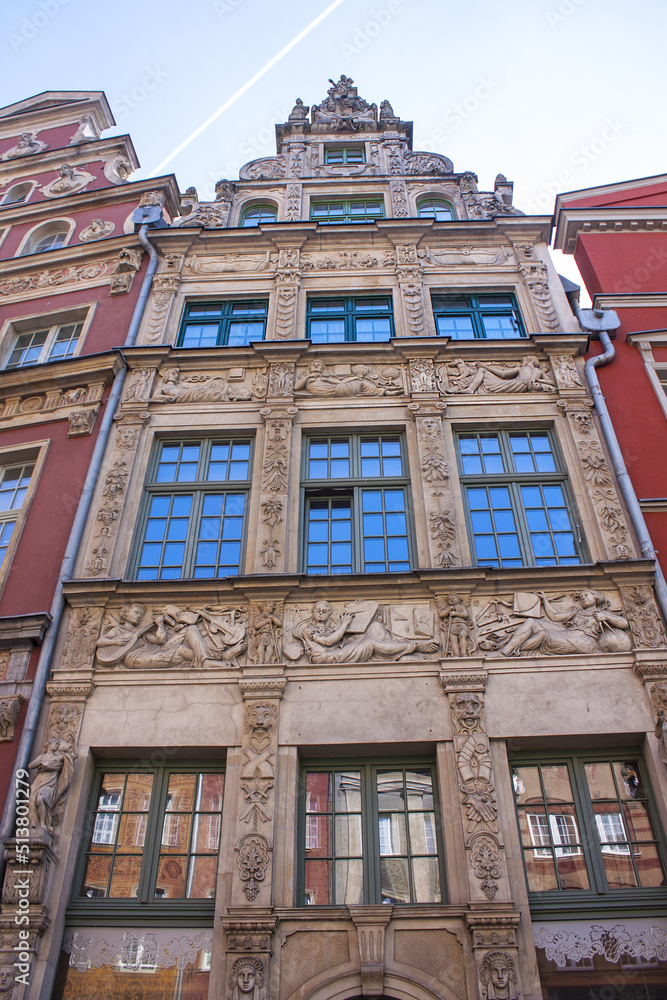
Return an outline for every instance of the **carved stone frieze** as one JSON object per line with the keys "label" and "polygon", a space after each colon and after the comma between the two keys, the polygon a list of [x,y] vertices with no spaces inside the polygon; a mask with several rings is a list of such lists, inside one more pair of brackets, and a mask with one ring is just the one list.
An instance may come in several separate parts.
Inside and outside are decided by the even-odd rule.
{"label": "carved stone frieze", "polygon": [[22,704],[24,703],[25,699],[22,695],[18,694],[8,698],[4,698],[0,700],[0,742],[9,742],[13,741],[16,725]]}
{"label": "carved stone frieze", "polygon": [[40,415],[43,419],[45,415],[72,407],[81,407],[68,413],[58,412],[57,417],[67,416],[69,425],[68,437],[82,436],[91,433],[99,409],[104,383],[96,382],[88,385],[62,390],[57,388],[40,394],[21,395],[20,391],[15,395],[8,395],[0,405],[0,421],[6,421],[27,416]]}
{"label": "carved stone frieze", "polygon": [[268,395],[272,397],[292,397],[294,391],[295,369],[294,363],[290,362],[276,362],[269,365]]}
{"label": "carved stone frieze", "polygon": [[436,380],[434,362],[430,359],[411,359],[409,363],[410,387],[412,393],[420,393],[424,392],[433,393],[437,392]]}
{"label": "carved stone frieze", "polygon": [[282,623],[283,601],[267,601],[250,606],[250,624],[249,633],[251,641],[249,657],[253,663],[262,665],[281,662],[282,652]]}
{"label": "carved stone frieze", "polygon": [[373,253],[351,250],[325,252],[316,251],[302,253],[300,257],[300,266],[304,272],[324,270],[339,270],[382,269],[395,266],[394,255],[391,250],[387,250],[382,253]]}
{"label": "carved stone frieze", "polygon": [[578,373],[573,355],[557,355],[552,357],[552,364],[557,384],[562,389],[578,389],[582,387],[581,380]]}
{"label": "carved stone frieze", "polygon": [[40,291],[46,288],[63,286],[67,284],[88,282],[107,274],[109,267],[109,262],[99,262],[83,265],[74,265],[57,269],[43,271],[24,276],[11,277],[0,282],[0,296],[22,296],[31,291]]}
{"label": "carved stone frieze", "polygon": [[511,265],[515,262],[511,250],[505,247],[477,247],[470,245],[460,245],[452,248],[435,249],[428,247],[423,250],[419,249],[418,256],[423,267],[436,266],[503,265]]}
{"label": "carved stone frieze", "polygon": [[270,956],[271,950],[271,937],[275,929],[277,921],[275,917],[255,915],[251,910],[252,915],[236,912],[232,916],[224,917],[222,921],[227,939],[227,953],[264,953]]}
{"label": "carved stone frieze", "polygon": [[203,275],[212,275],[262,271],[268,269],[271,263],[271,256],[270,251],[258,252],[234,251],[211,256],[199,255],[187,257],[184,262],[184,269],[192,274]]}
{"label": "carved stone frieze", "polygon": [[144,605],[136,603],[127,605],[107,614],[99,637],[96,642],[96,664],[99,669],[151,669],[196,668],[216,666],[238,666],[237,659],[247,650],[247,610],[246,606],[226,607],[206,607],[195,610],[183,609],[174,605],[148,610]]}
{"label": "carved stone frieze", "polygon": [[470,598],[455,593],[451,593],[443,597],[436,597],[442,637],[442,651],[444,656],[457,658],[470,656],[475,653],[476,645],[470,622]]}
{"label": "carved stone frieze", "polygon": [[283,653],[288,660],[305,663],[324,664],[356,663],[374,660],[398,660],[406,657],[421,658],[433,656],[439,650],[439,641],[435,634],[435,614],[428,603],[410,603],[380,606],[377,602],[369,600],[356,600],[335,608],[327,601],[321,599],[310,608],[291,606],[285,607]]}
{"label": "carved stone frieze", "polygon": [[652,588],[648,586],[638,586],[630,588],[621,588],[621,594],[626,614],[633,635],[635,646],[639,648],[655,648],[667,645],[667,637],[662,619],[655,600]]}
{"label": "carved stone frieze", "polygon": [[476,362],[458,358],[438,366],[441,388],[444,393],[482,394],[495,393],[557,392],[551,373],[532,355],[526,355],[521,360],[513,362]]}
{"label": "carved stone frieze", "polygon": [[481,913],[467,912],[464,919],[471,932],[473,948],[476,952],[490,948],[510,948],[513,953],[517,946],[516,930],[520,922],[519,913],[491,914],[482,911]]}
{"label": "carved stone frieze", "polygon": [[124,403],[143,401],[149,396],[151,383],[154,373],[154,369],[143,367],[131,371],[130,378],[125,392]]}
{"label": "carved stone frieze", "polygon": [[479,602],[475,602],[474,624],[478,647],[488,656],[567,655],[629,652],[632,647],[628,621],[620,611],[613,610],[611,600],[599,590],[585,589],[581,593],[550,599],[543,593],[517,592],[504,598],[499,596],[486,601],[480,609]]}
{"label": "carved stone frieze", "polygon": [[99,633],[102,616],[102,609],[93,607],[71,609],[68,631],[63,654],[63,664],[64,668],[85,669],[92,669],[95,652],[95,643]]}
{"label": "carved stone frieze", "polygon": [[217,375],[201,372],[183,374],[177,367],[166,367],[159,372],[160,380],[151,397],[151,403],[176,403],[245,402],[264,397],[266,393],[266,378],[265,369],[254,370],[253,379],[247,380],[244,369],[230,369]]}
{"label": "carved stone frieze", "polygon": [[191,212],[180,219],[176,224],[178,227],[191,227],[198,226],[204,228],[224,228],[227,226],[230,206],[229,202],[201,203],[197,202],[192,208]]}
{"label": "carved stone frieze", "polygon": [[294,390],[295,396],[308,396],[340,398],[403,395],[405,391],[402,382],[402,370],[396,366],[386,367],[378,370],[363,364],[338,366],[340,374],[327,367],[323,361],[314,358],[305,369],[297,369]]}

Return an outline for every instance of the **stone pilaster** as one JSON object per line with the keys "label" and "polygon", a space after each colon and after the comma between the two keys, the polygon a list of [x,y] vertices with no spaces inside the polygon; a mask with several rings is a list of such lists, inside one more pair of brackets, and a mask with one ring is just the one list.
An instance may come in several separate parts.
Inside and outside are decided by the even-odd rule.
{"label": "stone pilaster", "polygon": [[456,565],[460,562],[453,511],[453,501],[445,452],[442,417],[446,404],[440,401],[409,402],[408,409],[416,424],[424,503],[427,522],[431,565],[444,567]]}
{"label": "stone pilaster", "polygon": [[298,411],[294,406],[269,406],[260,410],[264,423],[264,434],[260,504],[260,530],[256,552],[254,572],[264,573],[268,571],[285,572],[285,563],[289,477],[290,443],[293,421]]}

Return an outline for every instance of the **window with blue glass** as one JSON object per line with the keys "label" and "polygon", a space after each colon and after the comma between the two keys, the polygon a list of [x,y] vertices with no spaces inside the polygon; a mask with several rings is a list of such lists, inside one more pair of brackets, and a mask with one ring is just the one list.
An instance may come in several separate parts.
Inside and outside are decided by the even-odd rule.
{"label": "window with blue glass", "polygon": [[149,480],[135,574],[138,580],[154,580],[226,577],[239,574],[244,547],[245,523],[251,474],[252,443],[249,439],[222,440],[163,441],[159,443]]}
{"label": "window with blue glass", "polygon": [[466,505],[473,557],[477,565],[497,567],[575,565],[583,561],[582,545],[568,493],[566,476],[562,470],[551,435],[546,431],[498,431],[491,433],[462,433],[458,435],[457,445],[463,497]]}
{"label": "window with blue glass", "polygon": [[344,437],[312,437],[306,441],[304,461],[305,531],[303,567],[307,574],[341,574],[409,571],[410,567],[409,499],[403,438],[394,434],[369,436],[355,435]]}
{"label": "window with blue glass", "polygon": [[210,348],[220,346],[246,346],[252,342],[264,340],[268,308],[268,299],[267,300],[227,301],[207,303],[192,302],[187,304],[178,338],[177,346],[185,348]]}
{"label": "window with blue glass", "polygon": [[390,296],[379,297],[356,297],[312,298],[308,299],[307,316],[308,336],[313,343],[336,343],[348,341],[359,342],[380,342],[389,340],[394,334],[392,300]]}
{"label": "window with blue glass", "polygon": [[324,156],[324,162],[329,165],[358,164],[363,164],[365,161],[365,149],[363,145],[356,145],[352,146],[342,145],[334,145],[325,147]]}
{"label": "window with blue glass", "polygon": [[376,197],[349,199],[319,200],[311,200],[311,220],[326,224],[341,224],[372,221],[384,218],[384,202],[381,196]]}
{"label": "window with blue glass", "polygon": [[254,204],[245,208],[242,213],[241,222],[241,227],[252,227],[266,223],[275,222],[277,218],[277,211],[276,206],[269,203],[262,203],[260,204]]}
{"label": "window with blue glass", "polygon": [[420,198],[417,203],[418,218],[431,218],[437,221],[449,221],[455,219],[455,215],[452,205],[443,199],[435,198]]}
{"label": "window with blue glass", "polygon": [[463,296],[433,296],[432,302],[438,335],[456,339],[514,339],[526,336],[515,299],[512,294],[470,294]]}

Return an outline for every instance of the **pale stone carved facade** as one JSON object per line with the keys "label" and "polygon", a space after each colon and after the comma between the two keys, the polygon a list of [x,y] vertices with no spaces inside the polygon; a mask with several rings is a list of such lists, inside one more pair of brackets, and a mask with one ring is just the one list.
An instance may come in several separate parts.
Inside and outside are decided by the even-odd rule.
{"label": "pale stone carved facade", "polygon": [[[189,191],[180,224],[153,235],[162,257],[137,347],[126,352],[130,373],[100,478],[75,580],[65,585],[69,608],[35,772],[55,753],[61,763],[48,803],[33,790],[33,810],[45,866],[39,974],[45,981],[62,945],[79,973],[130,960],[113,958],[124,945],[113,928],[104,929],[104,899],[69,901],[94,762],[227,762],[215,902],[198,910],[168,942],[153,901],[154,926],[128,930],[158,969],[185,968],[208,948],[208,997],[248,1000],[374,996],[446,1000],[537,1000],[543,996],[538,971],[551,961],[552,940],[577,914],[562,901],[535,941],[507,755],[517,751],[632,745],[646,760],[658,811],[664,809],[667,639],[652,592],[652,567],[639,556],[585,385],[581,355],[586,347],[546,252],[550,220],[524,217],[511,207],[511,185],[500,174],[493,193],[479,193],[473,173],[457,174],[444,155],[411,151],[411,125],[359,97],[351,80],[343,76],[311,112],[301,101],[278,131],[278,154],[245,165],[237,182],[220,182],[217,201],[206,205]],[[365,886],[319,904],[320,884],[306,885],[303,864],[324,848],[303,768],[346,775],[350,800],[363,769],[400,766],[414,774],[433,773],[440,883],[427,900],[386,886],[400,869],[389,848],[370,862]],[[167,495],[155,470],[159,446],[235,439],[249,444],[238,572],[140,574],[149,513],[146,495]],[[486,438],[515,431],[549,436],[553,472],[571,513],[577,555],[557,566],[530,555],[504,566],[485,565],[477,549],[461,441],[469,431]],[[362,565],[308,573],[306,512],[383,485],[375,472],[309,477],[311,442],[343,441],[359,463],[358,442],[384,440],[401,445],[397,492],[409,497],[405,543],[410,559],[385,573]],[[265,302],[264,337],[245,345],[179,346],[184,308],[233,301]],[[510,294],[523,321],[513,337],[438,337],[438,301],[449,296],[487,298]],[[392,338],[307,339],[313,301],[365,298],[391,301]],[[382,196],[385,216],[365,225],[320,225],[309,216],[318,199],[370,199]],[[276,222],[250,229],[241,225],[242,207],[255,201],[275,205]],[[454,217],[444,223],[419,211],[423,197],[446,201]],[[56,748],[50,731],[68,706],[70,728]],[[343,144],[357,161],[338,163],[330,151]],[[85,926],[86,903],[94,904],[94,933]],[[605,901],[589,909],[602,924]],[[662,942],[662,918],[651,941]]]}

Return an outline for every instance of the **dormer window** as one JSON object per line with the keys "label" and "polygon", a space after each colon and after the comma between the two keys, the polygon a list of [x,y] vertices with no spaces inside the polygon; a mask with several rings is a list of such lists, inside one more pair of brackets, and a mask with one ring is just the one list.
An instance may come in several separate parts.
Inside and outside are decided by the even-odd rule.
{"label": "dormer window", "polygon": [[346,146],[337,145],[325,147],[324,154],[324,162],[328,165],[353,165],[365,163],[365,149],[363,145],[359,146]]}
{"label": "dormer window", "polygon": [[381,196],[362,199],[345,199],[319,200],[311,202],[311,220],[326,224],[341,224],[363,222],[371,222],[375,220],[384,218],[384,204]]}
{"label": "dormer window", "polygon": [[277,210],[275,205],[268,203],[254,204],[244,209],[242,213],[241,222],[241,227],[255,227],[261,224],[275,222],[277,218]]}

